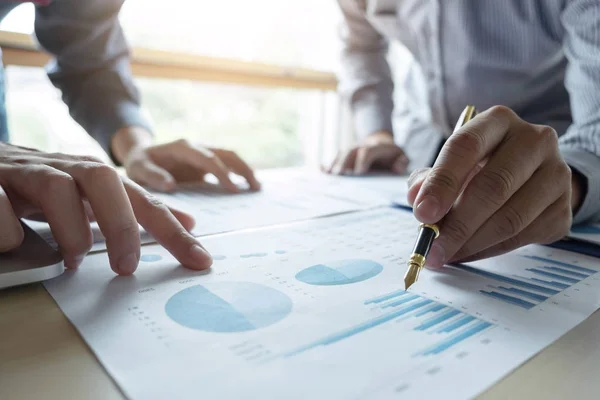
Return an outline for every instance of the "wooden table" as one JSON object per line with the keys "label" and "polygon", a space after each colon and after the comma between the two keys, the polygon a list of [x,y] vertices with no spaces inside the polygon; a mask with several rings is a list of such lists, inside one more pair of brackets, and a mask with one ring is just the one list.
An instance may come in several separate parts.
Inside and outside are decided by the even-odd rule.
{"label": "wooden table", "polygon": [[[0,292],[0,400],[22,399],[124,399],[122,394],[41,284],[34,284]],[[600,399],[600,311],[493,387],[480,397],[485,400],[526,399]]]}

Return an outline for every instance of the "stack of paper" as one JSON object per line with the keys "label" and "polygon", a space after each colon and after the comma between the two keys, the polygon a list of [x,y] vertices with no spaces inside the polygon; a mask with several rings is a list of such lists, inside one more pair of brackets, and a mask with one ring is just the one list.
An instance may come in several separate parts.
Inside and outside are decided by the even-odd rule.
{"label": "stack of paper", "polygon": [[204,238],[203,242],[214,256],[215,264],[209,272],[195,272],[182,268],[164,249],[154,245],[143,247],[142,264],[134,277],[115,277],[103,252],[87,257],[80,269],[46,283],[46,287],[127,396],[137,399],[163,398],[268,399],[358,399],[432,398],[459,399],[475,396],[588,317],[600,306],[600,271],[596,259],[539,246],[529,246],[512,254],[476,263],[424,272],[409,292],[402,291],[405,266],[415,238],[417,223],[408,211],[382,208],[276,227]]}

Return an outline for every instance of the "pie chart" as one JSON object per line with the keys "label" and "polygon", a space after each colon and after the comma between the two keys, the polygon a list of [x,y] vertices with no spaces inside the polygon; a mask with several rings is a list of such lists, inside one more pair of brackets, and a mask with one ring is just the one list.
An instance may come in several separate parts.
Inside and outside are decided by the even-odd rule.
{"label": "pie chart", "polygon": [[296,279],[306,284],[322,286],[345,285],[360,282],[371,278],[379,274],[383,270],[383,266],[375,261],[363,259],[350,259],[335,261],[314,265],[302,270],[295,275]]}
{"label": "pie chart", "polygon": [[262,285],[250,282],[220,282],[207,284],[191,286],[173,295],[166,303],[165,312],[173,321],[185,327],[201,331],[224,333],[251,331],[269,326],[282,320],[291,312],[293,304],[290,298],[285,294],[275,289]]}

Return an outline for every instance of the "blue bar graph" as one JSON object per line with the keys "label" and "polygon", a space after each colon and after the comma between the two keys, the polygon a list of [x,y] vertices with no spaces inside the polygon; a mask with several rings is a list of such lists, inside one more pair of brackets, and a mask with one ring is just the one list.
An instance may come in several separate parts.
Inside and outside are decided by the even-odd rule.
{"label": "blue bar graph", "polygon": [[[521,279],[529,280],[558,288],[562,290],[568,288],[570,285],[554,281],[548,281],[537,278],[524,278],[519,276],[515,276]],[[560,290],[554,290],[555,294],[561,293],[560,292]]]}
{"label": "blue bar graph", "polygon": [[399,290],[394,292],[371,299],[368,300],[363,303],[366,305],[371,304],[375,304],[383,302],[389,300],[393,298],[402,296],[408,293],[404,290]]}
{"label": "blue bar graph", "polygon": [[433,306],[425,309],[415,314],[415,317],[420,317],[431,312],[437,312],[447,307],[441,304],[434,304]]}
{"label": "blue bar graph", "polygon": [[420,325],[414,329],[418,331],[423,331],[433,327],[461,313],[457,310],[451,310],[439,316],[434,317],[424,322]]}
{"label": "blue bar graph", "polygon": [[512,284],[512,285],[520,287],[538,291],[543,293],[552,294],[557,294],[558,292],[552,289],[542,286],[518,280],[501,275],[482,270],[477,269],[463,264],[454,264],[453,267],[469,272],[486,277],[499,281]]}
{"label": "blue bar graph", "polygon": [[483,331],[493,325],[489,323],[484,321],[479,321],[478,323],[455,335],[445,340],[431,348],[421,353],[423,355],[431,355],[438,354],[452,347],[474,335]]}
{"label": "blue bar graph", "polygon": [[328,345],[353,336],[392,320],[410,312],[430,304],[434,301],[426,299],[424,299],[416,303],[398,310],[385,314],[368,321],[315,342],[301,347],[285,354],[284,357],[290,357],[312,349],[321,346]]}
{"label": "blue bar graph", "polygon": [[528,309],[534,308],[536,304],[521,299],[517,297],[510,296],[500,293],[491,291],[491,292],[480,290],[480,293],[493,298],[515,305]]}
{"label": "blue bar graph", "polygon": [[590,274],[594,274],[598,272],[598,271],[563,262],[537,256],[524,256],[522,257],[542,262],[543,263],[555,265],[568,268],[573,270]]}
{"label": "blue bar graph", "polygon": [[515,288],[509,288],[501,286],[500,286],[495,289],[499,289],[502,290],[506,292],[512,293],[538,301],[544,301],[548,299],[550,297],[545,296],[535,293],[530,292]]}
{"label": "blue bar graph", "polygon": [[557,272],[557,273],[570,275],[581,279],[584,279],[590,276],[590,275],[572,271],[557,267],[552,267],[544,266],[543,268],[550,271]]}
{"label": "blue bar graph", "polygon": [[405,296],[399,300],[384,304],[381,308],[385,308],[394,307],[398,306],[413,300],[419,298],[419,296],[410,294],[412,295],[406,296]]}
{"label": "blue bar graph", "polygon": [[475,317],[469,316],[471,315],[467,315],[463,317],[454,322],[447,326],[442,328],[437,331],[439,333],[448,333],[460,328],[461,327],[475,320]]}
{"label": "blue bar graph", "polygon": [[553,273],[538,269],[534,268],[527,268],[526,270],[543,276],[555,279],[558,279],[572,284],[576,283],[580,281],[580,279],[576,279]]}

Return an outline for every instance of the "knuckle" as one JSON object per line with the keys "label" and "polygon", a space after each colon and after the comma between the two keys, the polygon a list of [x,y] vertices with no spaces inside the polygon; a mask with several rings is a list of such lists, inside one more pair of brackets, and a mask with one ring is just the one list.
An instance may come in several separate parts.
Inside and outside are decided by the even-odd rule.
{"label": "knuckle", "polygon": [[483,153],[485,146],[485,140],[483,132],[480,131],[471,127],[466,127],[459,133],[451,137],[448,141],[448,149],[462,157],[466,157],[470,155]]}
{"label": "knuckle", "polygon": [[81,166],[85,171],[86,176],[90,181],[99,180],[111,179],[116,178],[118,174],[114,168],[106,164],[102,163],[95,163],[91,162],[89,163],[85,163]]}
{"label": "knuckle", "polygon": [[150,212],[163,212],[168,211],[168,207],[159,199],[151,194],[147,192],[144,194],[145,198],[144,204]]}
{"label": "knuckle", "polygon": [[78,156],[77,159],[78,161],[86,163],[93,163],[102,164],[103,162],[101,159],[95,156],[91,156],[85,155],[83,156]]}
{"label": "knuckle", "polygon": [[535,130],[538,143],[543,144],[546,148],[551,149],[558,149],[558,136],[556,131],[551,127],[546,125],[542,125],[537,127]]}
{"label": "knuckle", "polygon": [[488,115],[492,118],[501,120],[514,117],[515,113],[508,107],[501,105],[496,105],[491,107],[488,111]]}
{"label": "knuckle", "polygon": [[473,184],[475,191],[474,195],[478,197],[485,203],[498,207],[501,205],[511,196],[515,180],[515,176],[510,169],[501,167],[493,169],[484,169],[474,180]]}
{"label": "knuckle", "polygon": [[433,167],[430,173],[427,178],[427,183],[435,190],[440,189],[445,191],[449,190],[453,193],[457,193],[460,189],[460,183],[458,179],[451,171],[444,169]]}
{"label": "knuckle", "polygon": [[497,213],[493,220],[495,227],[495,233],[504,238],[508,237],[512,237],[516,235],[524,229],[526,224],[527,218],[524,213],[509,205],[507,205],[502,211],[501,213]]}
{"label": "knuckle", "polygon": [[443,229],[444,235],[448,237],[452,242],[460,244],[464,243],[468,240],[471,235],[471,231],[467,225],[463,222],[459,220],[455,219],[450,222],[446,224],[444,224]]}
{"label": "knuckle", "polygon": [[54,170],[45,172],[44,177],[40,185],[41,192],[49,194],[58,193],[71,190],[75,188],[76,184],[74,179],[69,175],[56,170]]}

